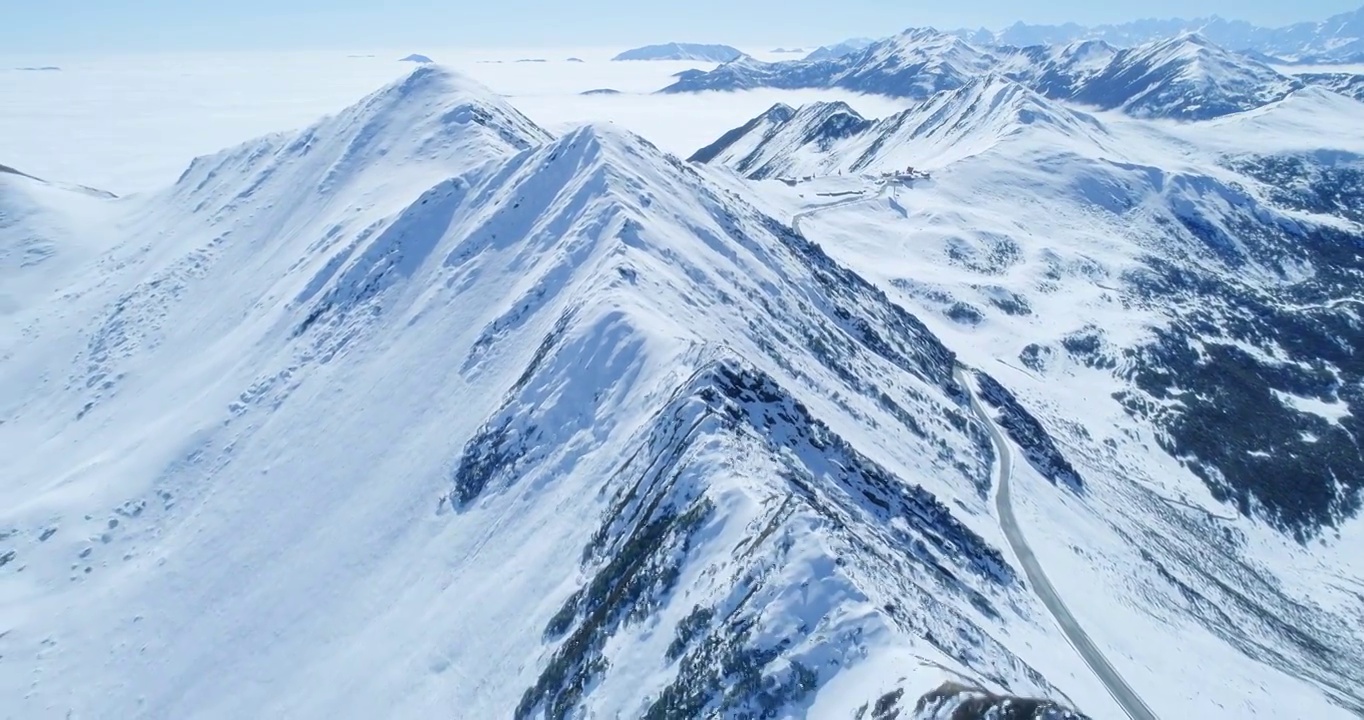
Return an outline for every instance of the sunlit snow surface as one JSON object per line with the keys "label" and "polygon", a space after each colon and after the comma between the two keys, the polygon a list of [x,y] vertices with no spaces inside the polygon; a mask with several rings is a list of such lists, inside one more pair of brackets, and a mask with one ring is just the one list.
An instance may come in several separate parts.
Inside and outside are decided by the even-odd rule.
{"label": "sunlit snow surface", "polygon": [[[491,50],[410,48],[360,51],[159,55],[95,58],[0,55],[0,96],[5,99],[0,118],[0,162],[40,177],[80,182],[121,194],[151,190],[172,182],[190,159],[263,134],[307,125],[411,70],[413,65],[399,60],[415,51],[453,68],[508,96],[522,112],[554,132],[585,121],[612,121],[683,157],[777,101],[799,104],[820,99],[844,99],[867,114],[880,115],[905,107],[903,101],[845,93],[755,91],[716,98],[651,96],[653,92],[671,83],[673,74],[689,69],[711,69],[713,64],[690,62],[609,62],[616,49],[574,48]],[[59,66],[60,72],[19,71],[18,67]],[[598,89],[618,90],[620,95],[580,95]]]}
{"label": "sunlit snow surface", "polygon": [[[1312,89],[1262,109],[1194,126],[1072,114],[1000,85],[971,86],[965,103],[935,100],[943,131],[908,138],[864,167],[796,144],[781,148],[785,173],[838,175],[800,185],[742,180],[724,167],[692,169],[626,130],[683,157],[776,103],[843,100],[869,119],[905,110],[904,102],[819,91],[649,96],[689,63],[606,63],[610,50],[458,52],[413,47],[389,52],[120,59],[16,58],[0,66],[57,65],[61,72],[0,71],[0,163],[47,180],[134,195],[119,200],[0,172],[0,663],[0,711],[16,717],[505,717],[579,705],[588,717],[637,717],[706,684],[711,664],[733,672],[712,690],[720,698],[758,667],[788,716],[846,717],[898,688],[914,696],[963,675],[993,691],[1050,696],[1105,719],[1119,712],[1014,570],[990,503],[994,454],[951,375],[951,354],[1006,383],[1051,431],[1087,480],[1083,495],[1056,486],[1025,461],[1014,463],[1016,512],[1042,563],[1082,624],[1161,717],[1350,717],[1317,686],[1358,672],[1362,523],[1356,519],[1305,547],[1220,503],[1112,401],[1113,377],[1062,355],[1040,372],[1023,366],[1020,351],[1092,325],[1123,346],[1145,337],[1156,311],[1125,306],[1110,284],[1138,261],[1120,205],[1187,189],[1167,177],[1197,171],[1233,148],[1359,150],[1358,103]],[[1276,659],[1238,650],[1190,613],[1191,602],[1141,554],[1149,545],[1159,560],[1224,532],[1269,580],[1271,602],[1311,605],[1288,622],[1328,621],[1341,672],[1287,644]],[[878,194],[873,173],[928,166],[934,180]],[[1281,642],[1263,618],[1233,615],[1251,646]],[[449,63],[478,82],[396,61],[414,51]],[[801,229],[823,252],[788,231],[791,218],[854,193],[866,198],[806,216]],[[1283,400],[1338,422],[1346,406]],[[1244,200],[1219,184],[1206,194],[1218,205]],[[948,314],[958,302],[978,308],[974,324]],[[1003,108],[977,125],[965,106]]]}

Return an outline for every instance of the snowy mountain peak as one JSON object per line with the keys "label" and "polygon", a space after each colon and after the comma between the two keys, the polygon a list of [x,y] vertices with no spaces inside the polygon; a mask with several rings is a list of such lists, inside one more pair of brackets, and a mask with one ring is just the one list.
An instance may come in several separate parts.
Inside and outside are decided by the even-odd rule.
{"label": "snowy mountain peak", "polygon": [[832,45],[822,46],[813,51],[803,58],[804,61],[821,61],[834,60],[860,51],[877,41],[870,38],[854,38]]}
{"label": "snowy mountain peak", "polygon": [[378,90],[357,103],[298,132],[270,135],[213,155],[195,159],[171,191],[193,197],[198,208],[221,208],[258,194],[318,193],[327,196],[371,193],[382,187],[403,187],[410,193],[494,159],[547,142],[552,136],[480,84],[440,65],[420,65],[402,78]]}
{"label": "snowy mountain peak", "polygon": [[778,103],[775,104],[761,115],[760,117],[780,122],[786,122],[796,111],[796,109],[784,103]]}
{"label": "snowy mountain peak", "polygon": [[899,34],[873,44],[868,51],[869,59],[888,59],[895,56],[908,63],[927,62],[956,65],[963,70],[985,68],[991,59],[987,52],[964,41],[959,37],[941,32],[933,28],[911,28]]}
{"label": "snowy mountain peak", "polygon": [[946,34],[931,26],[909,28],[891,37],[899,42],[904,44],[943,43],[950,43],[958,38]]}
{"label": "snowy mountain peak", "polygon": [[863,117],[854,109],[845,102],[841,101],[820,101],[804,105],[795,113],[793,119],[804,119],[808,121],[826,121],[838,118],[846,118],[848,122],[856,123],[864,121]]}
{"label": "snowy mountain peak", "polygon": [[908,167],[937,168],[986,151],[1007,138],[1028,134],[1044,134],[1046,145],[1057,150],[1078,144],[1092,146],[1106,142],[1107,132],[1095,118],[1052,101],[1002,74],[990,73],[971,78],[959,87],[938,93],[912,108],[877,121],[866,120],[842,103],[816,103],[804,106],[782,123],[756,118],[692,157],[693,161],[723,164],[748,177],[803,176],[853,172],[896,172]]}
{"label": "snowy mountain peak", "polygon": [[1194,32],[1117,52],[1103,70],[1086,75],[1071,99],[1106,109],[1119,108],[1136,117],[1162,117],[1189,120],[1200,120],[1250,109],[1282,98],[1301,84],[1264,64],[1221,48]]}
{"label": "snowy mountain peak", "polygon": [[1028,46],[1046,44],[1060,44],[1086,39],[1101,39],[1122,47],[1131,47],[1188,32],[1201,33],[1214,43],[1238,52],[1243,51],[1308,63],[1320,62],[1324,64],[1357,62],[1364,54],[1364,8],[1335,15],[1321,22],[1302,22],[1282,27],[1260,27],[1244,21],[1225,19],[1216,15],[1187,19],[1145,19],[1117,25],[1084,26],[1074,23],[1048,26],[1017,23],[997,33],[986,30],[964,30],[955,32],[973,42],[989,45]]}
{"label": "snowy mountain peak", "polygon": [[[930,28],[916,28],[874,43],[863,51],[824,61],[734,64],[682,78],[662,92],[749,89],[759,87],[790,88],[833,88],[921,100],[993,73],[1009,77],[1052,99],[1073,101],[1107,110],[1118,109],[1133,116],[1201,120],[1246,110],[1278,99],[1303,83],[1244,55],[1229,52],[1196,33],[1186,33],[1122,51],[1099,39],[1059,45],[981,47]],[[1320,78],[1320,82],[1349,91],[1359,83],[1350,77]]]}
{"label": "snowy mountain peak", "polygon": [[973,79],[961,87],[941,94],[930,99],[930,105],[957,117],[956,127],[968,132],[971,127],[979,127],[985,124],[1014,121],[1027,125],[1045,121],[1066,125],[1077,123],[1097,128],[1097,123],[1092,117],[1074,111],[1046,98],[1022,84],[999,73],[991,73]]}
{"label": "snowy mountain peak", "polygon": [[1052,61],[1064,63],[1067,67],[1076,68],[1090,68],[1097,69],[1107,64],[1119,52],[1118,48],[1102,40],[1084,40],[1060,46],[1052,46],[1056,49],[1052,57]]}
{"label": "snowy mountain peak", "polygon": [[687,43],[673,42],[641,47],[625,51],[612,58],[613,61],[659,61],[663,60],[678,61],[727,62],[742,56],[742,52],[735,48],[727,45]]}

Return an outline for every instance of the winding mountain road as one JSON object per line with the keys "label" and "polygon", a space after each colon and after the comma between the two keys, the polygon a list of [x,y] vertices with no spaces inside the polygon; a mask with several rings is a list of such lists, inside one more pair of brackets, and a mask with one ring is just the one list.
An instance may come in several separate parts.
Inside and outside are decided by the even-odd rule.
{"label": "winding mountain road", "polygon": [[998,486],[995,501],[1000,524],[1007,541],[1018,559],[1034,591],[1072,645],[1122,709],[1133,720],[1158,720],[1156,716],[1112,666],[1069,611],[1045,573],[1022,533],[1013,510],[1010,491],[1013,457],[1001,430],[980,404],[972,385],[968,382],[962,367],[958,366],[954,372],[958,381],[969,390],[971,407],[989,432],[1000,460]]}
{"label": "winding mountain road", "polygon": [[[954,369],[955,378],[969,391],[972,410],[988,430],[1000,460],[995,505],[1001,528],[1034,591],[1072,646],[1131,720],[1159,720],[1156,716],[1107,660],[1097,646],[1074,618],[1045,573],[1019,527],[1013,508],[1010,487],[1013,457],[1003,433],[981,405],[963,367],[959,365]],[[849,199],[805,210],[793,216],[792,228],[802,235],[801,223],[804,219],[818,213],[884,196],[892,186],[892,182],[884,182],[875,194],[862,194]]]}

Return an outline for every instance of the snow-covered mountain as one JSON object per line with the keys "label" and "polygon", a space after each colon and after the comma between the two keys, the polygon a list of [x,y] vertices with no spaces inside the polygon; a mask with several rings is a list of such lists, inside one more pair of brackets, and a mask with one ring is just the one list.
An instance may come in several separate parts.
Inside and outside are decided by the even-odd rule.
{"label": "snow-covered mountain", "polygon": [[625,51],[611,58],[616,61],[691,61],[725,63],[744,57],[744,53],[732,46],[713,44],[681,43],[674,42],[640,47]]}
{"label": "snow-covered mountain", "polygon": [[1070,78],[1070,92],[1048,84],[1042,87],[1052,95],[1103,109],[1120,109],[1133,116],[1195,120],[1217,117],[1258,107],[1284,98],[1301,83],[1263,64],[1226,51],[1197,35],[1183,35],[1174,38],[1113,53],[1100,70],[1094,67],[1095,56],[1103,57],[1106,49],[1086,43],[1063,55],[1059,62],[1045,66],[1047,73]]}
{"label": "snow-covered mountain", "polygon": [[[1361,634],[1342,628],[1297,646],[1306,654],[1289,661],[1278,623],[1290,607],[1311,607],[1348,624],[1359,612],[1360,508],[1364,458],[1359,452],[1361,305],[1364,247],[1364,139],[1357,133],[1364,105],[1321,88],[1307,87],[1259,108],[1196,124],[1156,124],[1115,116],[1087,117],[997,81],[974,102],[955,90],[826,147],[808,141],[801,127],[771,131],[762,142],[729,138],[738,153],[715,152],[712,161],[756,178],[826,176],[812,184],[759,183],[760,191],[800,213],[802,228],[841,261],[878,283],[971,363],[995,367],[1012,381],[1014,396],[1034,407],[1067,447],[1092,449],[1077,465],[1092,495],[1113,491],[1109,522],[1144,503],[1119,485],[1173,511],[1206,526],[1205,564],[1150,533],[1149,517],[1121,530],[1119,545],[1135,546],[1173,594],[1156,602],[1193,620],[1180,632],[1209,633],[1238,648],[1244,662],[1263,663],[1310,682],[1341,708],[1361,712],[1354,671],[1330,658],[1360,653]],[[932,177],[903,188],[879,176],[910,166],[932,169]],[[838,198],[805,197],[821,183],[844,189]],[[1034,114],[1051,105],[1045,122],[1025,122],[1018,99]],[[1280,592],[1281,611],[1254,606]],[[1228,585],[1206,584],[1210,577],[1241,578]],[[1355,648],[1327,650],[1334,637]],[[1187,651],[1191,635],[1168,641]],[[1300,707],[1284,714],[1312,716]]]}
{"label": "snow-covered mountain", "polygon": [[[1010,561],[988,510],[995,452],[946,347],[915,318],[779,220],[638,137],[593,126],[553,138],[489,92],[430,64],[330,119],[199,159],[164,193],[121,200],[41,196],[27,215],[8,204],[54,188],[4,181],[0,246],[8,250],[37,232],[59,250],[23,267],[25,299],[3,316],[0,446],[10,460],[0,492],[0,697],[22,717],[429,716],[455,707],[474,717],[738,715],[761,712],[841,717],[963,675],[990,692],[1105,701]],[[1081,498],[1082,484],[1051,491]]]}
{"label": "snow-covered mountain", "polygon": [[870,38],[853,38],[831,45],[822,46],[812,51],[802,59],[808,61],[832,60],[861,51],[876,41]]}
{"label": "snow-covered mountain", "polygon": [[[9,460],[0,490],[0,699],[18,717],[427,717],[455,712],[468,717],[988,717],[1003,710],[1029,717],[1113,716],[1150,705],[1149,715],[1342,717],[1362,709],[1358,593],[1357,455],[1349,455],[1360,376],[1351,291],[1358,279],[1358,134],[1322,145],[1327,121],[1353,117],[1357,103],[1316,87],[1213,123],[1107,126],[1004,78],[971,78],[896,122],[871,122],[838,105],[769,110],[714,154],[726,163],[813,129],[798,152],[904,160],[915,147],[941,150],[925,203],[871,193],[792,213],[801,189],[747,183],[724,169],[688,164],[612,126],[582,126],[555,138],[487,89],[430,64],[330,118],[196,160],[169,189],[116,200],[0,173],[0,250],[22,297],[0,314],[0,450]],[[1221,142],[1216,174],[1166,151]],[[1271,426],[1228,430],[1226,418],[1271,413]],[[1229,150],[1256,136],[1258,155]]]}
{"label": "snow-covered mountain", "polygon": [[1324,88],[1329,90],[1355,99],[1364,102],[1364,74],[1342,73],[1309,73],[1295,76],[1299,81]]}
{"label": "snow-covered mountain", "polygon": [[1196,35],[1184,35],[1128,49],[1120,49],[1096,40],[1061,46],[978,48],[955,36],[928,30],[913,30],[873,44],[863,51],[832,60],[765,63],[748,58],[721,66],[708,73],[694,73],[663,89],[663,93],[760,88],[833,88],[921,100],[941,91],[958,89],[978,78],[999,75],[1021,82],[1048,97],[1067,100],[1102,109],[1120,109],[1135,116],[1194,120],[1220,116],[1279,100],[1303,83],[1248,57],[1224,50]]}
{"label": "snow-covered mountain", "polygon": [[987,30],[962,30],[954,33],[971,42],[984,45],[1005,45],[1017,47],[1064,44],[1084,40],[1100,40],[1117,46],[1132,47],[1183,34],[1196,33],[1223,47],[1237,51],[1253,51],[1267,56],[1306,62],[1359,62],[1364,59],[1364,8],[1339,14],[1319,22],[1305,22],[1277,28],[1260,27],[1244,21],[1227,20],[1216,16],[1195,19],[1141,20],[1122,24],[1087,27],[1072,23],[1063,25],[1031,25],[1019,22],[997,33]]}
{"label": "snow-covered mountain", "polygon": [[932,170],[989,149],[1006,136],[1023,133],[1043,134],[1058,147],[1105,142],[1107,131],[1093,118],[1050,101],[1013,81],[999,76],[984,76],[954,90],[937,94],[922,104],[876,122],[863,118],[844,103],[817,103],[794,110],[780,105],[691,156],[692,161],[725,165],[751,179],[865,173],[893,173],[911,167]]}
{"label": "snow-covered mountain", "polygon": [[864,132],[871,124],[844,102],[821,102],[804,106],[797,111],[784,104],[778,104],[694,154],[689,160],[704,163],[717,162],[731,167],[748,177],[760,178],[774,175],[773,163],[785,160],[787,154],[811,145],[817,152],[827,152],[837,142]]}
{"label": "snow-covered mountain", "polygon": [[1001,62],[996,56],[968,44],[956,37],[928,29],[914,29],[872,44],[858,52],[826,60],[803,60],[768,63],[747,57],[721,66],[707,73],[690,75],[665,88],[662,92],[691,92],[709,90],[734,90],[767,87],[786,89],[813,88],[834,88],[900,97],[923,98],[941,90],[959,87],[973,77],[989,72]]}

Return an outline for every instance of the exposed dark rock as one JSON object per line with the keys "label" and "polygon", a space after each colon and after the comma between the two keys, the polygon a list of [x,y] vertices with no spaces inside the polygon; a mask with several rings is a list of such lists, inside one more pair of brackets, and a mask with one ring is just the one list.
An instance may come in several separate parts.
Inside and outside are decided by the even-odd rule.
{"label": "exposed dark rock", "polygon": [[1012,439],[1022,447],[1029,462],[1049,481],[1078,493],[1084,490],[1084,480],[1061,452],[1050,435],[1036,418],[1027,411],[1008,390],[987,374],[977,370],[976,377],[980,385],[982,400],[1000,411],[998,422]]}

